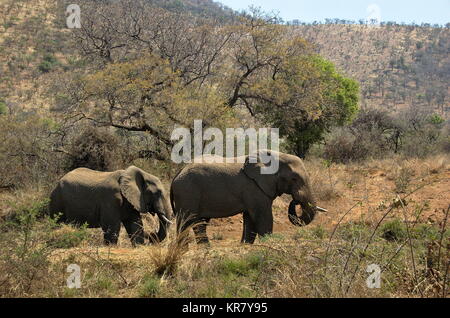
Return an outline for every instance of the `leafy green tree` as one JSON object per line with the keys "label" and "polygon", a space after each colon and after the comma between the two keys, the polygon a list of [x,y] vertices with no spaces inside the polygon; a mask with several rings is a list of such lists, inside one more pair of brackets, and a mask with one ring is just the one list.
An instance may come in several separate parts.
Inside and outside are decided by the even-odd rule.
{"label": "leafy green tree", "polygon": [[277,96],[279,103],[261,103],[258,108],[264,122],[280,128],[280,135],[286,138],[286,146],[287,150],[303,158],[313,144],[322,141],[326,133],[334,126],[342,126],[352,121],[358,112],[359,90],[359,84],[355,81],[339,74],[332,63],[317,55],[293,59],[290,64],[290,72],[285,74],[278,85],[267,83],[267,87],[271,87],[273,96]]}

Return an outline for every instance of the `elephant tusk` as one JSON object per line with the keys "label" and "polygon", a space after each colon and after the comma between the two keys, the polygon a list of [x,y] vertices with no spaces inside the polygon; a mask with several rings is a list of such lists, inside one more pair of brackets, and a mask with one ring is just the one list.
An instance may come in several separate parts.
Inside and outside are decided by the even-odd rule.
{"label": "elephant tusk", "polygon": [[173,222],[168,219],[165,215],[161,214],[158,215],[166,222],[170,224],[173,224]]}
{"label": "elephant tusk", "polygon": [[316,206],[316,210],[320,212],[326,213],[329,211],[325,209],[318,206]]}

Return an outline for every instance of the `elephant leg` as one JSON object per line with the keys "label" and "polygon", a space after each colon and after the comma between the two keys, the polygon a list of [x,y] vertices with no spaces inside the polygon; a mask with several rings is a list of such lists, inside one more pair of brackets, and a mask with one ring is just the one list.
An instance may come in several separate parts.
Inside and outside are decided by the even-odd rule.
{"label": "elephant leg", "polygon": [[181,234],[182,233],[186,231],[192,226],[196,223],[198,222],[198,220],[191,218],[177,218],[177,233]]}
{"label": "elephant leg", "polygon": [[116,223],[118,224],[110,225],[102,225],[102,229],[104,234],[104,244],[107,245],[115,245],[117,244],[120,231],[120,223]]}
{"label": "elephant leg", "polygon": [[243,224],[244,224],[243,228],[243,232],[242,236],[241,243],[248,244],[253,244],[255,240],[256,236],[256,232],[254,223],[250,216],[250,215],[246,210],[243,214]]}
{"label": "elephant leg", "polygon": [[203,220],[199,223],[192,227],[196,237],[197,244],[209,244],[209,240],[207,236],[206,227],[207,229],[207,224],[209,223],[210,219],[207,219]]}
{"label": "elephant leg", "polygon": [[150,244],[153,243],[159,242],[158,241],[156,233],[149,233],[145,231],[143,231],[144,239],[149,241]]}
{"label": "elephant leg", "polygon": [[[134,247],[136,245],[141,245],[145,243],[145,233],[144,233],[142,220],[140,216],[138,217],[134,216],[122,222]],[[149,236],[149,234],[146,235]]]}
{"label": "elephant leg", "polygon": [[272,211],[271,207],[260,207],[259,209],[251,211],[249,211],[250,217],[253,219],[256,231],[257,234],[261,237],[272,234],[273,232],[273,218]]}

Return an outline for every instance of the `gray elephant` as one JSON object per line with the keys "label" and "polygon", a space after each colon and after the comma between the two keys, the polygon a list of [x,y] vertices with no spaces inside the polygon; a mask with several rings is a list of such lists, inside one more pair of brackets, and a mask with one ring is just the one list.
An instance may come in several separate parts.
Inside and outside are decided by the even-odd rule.
{"label": "gray elephant", "polygon": [[[121,223],[123,224],[133,244],[143,244],[146,238],[152,241],[161,241],[165,239],[172,214],[167,195],[161,182],[158,178],[136,167],[132,166],[127,169],[110,172],[101,172],[83,168],[76,169],[68,173],[61,179],[51,194],[49,211],[52,216],[60,215],[59,221],[79,225],[87,223],[90,228],[103,228],[105,244],[117,244]],[[141,213],[150,213],[159,217],[159,229],[157,233],[147,234],[143,229]]]}
{"label": "gray elephant", "polygon": [[[290,194],[293,198],[289,208],[289,219],[294,225],[301,226],[306,225],[313,221],[317,211],[327,211],[316,206],[312,193],[308,174],[301,159],[292,155],[270,151],[261,151],[256,154],[245,158],[245,163],[194,163],[187,166],[176,176],[171,185],[171,201],[173,212],[183,222],[178,222],[178,231],[180,232],[193,225],[193,229],[198,243],[208,243],[206,228],[207,224],[211,218],[224,218],[243,213],[244,226],[241,242],[252,244],[257,234],[263,236],[272,233],[273,225],[272,204],[277,197],[283,194]],[[266,160],[261,160],[262,155],[278,161],[280,166],[275,174],[262,174],[260,168],[267,167]],[[295,205],[301,205],[303,212],[299,218],[295,211]]]}

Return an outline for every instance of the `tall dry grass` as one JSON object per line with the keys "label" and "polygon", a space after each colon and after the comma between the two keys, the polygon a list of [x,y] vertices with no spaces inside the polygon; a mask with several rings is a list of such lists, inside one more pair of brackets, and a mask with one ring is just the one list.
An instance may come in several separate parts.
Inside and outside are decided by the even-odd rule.
{"label": "tall dry grass", "polygon": [[[56,225],[46,219],[37,218],[11,218],[16,223],[1,229],[0,266],[0,296],[5,297],[264,297],[448,297],[449,239],[449,209],[437,211],[437,222],[429,223],[421,217],[428,207],[425,200],[405,205],[410,197],[421,191],[420,186],[427,186],[428,180],[447,172],[448,162],[444,156],[420,161],[385,160],[368,162],[363,165],[325,165],[320,162],[307,162],[314,183],[322,182],[333,189],[337,196],[327,199],[328,206],[333,206],[333,223],[322,222],[332,216],[323,216],[307,227],[258,239],[255,245],[242,245],[236,240],[223,239],[214,241],[208,246],[199,246],[192,242],[192,231],[187,231],[178,237],[175,224],[170,229],[167,240],[159,244],[134,248],[123,230],[117,247],[102,246],[101,231]],[[373,176],[384,179],[393,176],[385,195],[387,204],[377,207],[377,214],[372,206],[365,205],[367,198],[361,197],[346,207],[335,203],[344,201],[353,194],[371,190],[364,180]],[[16,205],[8,205],[12,214],[38,213],[42,206],[33,204],[45,198],[45,192],[30,191],[2,193],[4,200],[15,201]],[[66,286],[67,268],[71,263],[81,266],[81,289],[71,289]],[[403,193],[395,192],[395,181],[398,176],[398,167],[414,169],[410,184]],[[381,267],[381,289],[368,288],[366,282],[370,274],[366,270],[372,263]],[[145,229],[156,228],[157,222],[151,217],[145,219]],[[351,216],[357,209],[371,216],[359,219]],[[327,193],[322,184],[315,187],[317,193]]]}

